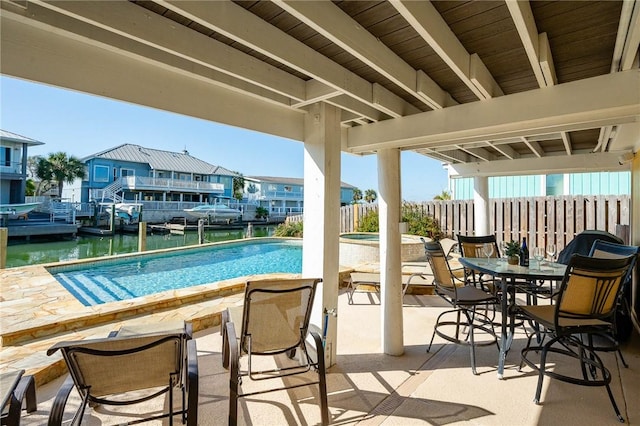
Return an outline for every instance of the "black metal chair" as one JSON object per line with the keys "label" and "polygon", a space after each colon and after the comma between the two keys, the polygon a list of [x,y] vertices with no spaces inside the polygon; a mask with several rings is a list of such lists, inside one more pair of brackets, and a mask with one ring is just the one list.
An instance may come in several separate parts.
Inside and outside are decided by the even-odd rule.
{"label": "black metal chair", "polygon": [[23,404],[26,398],[26,410],[29,414],[37,409],[36,400],[36,393],[34,377],[31,375],[24,375],[25,370],[3,372],[0,376],[0,393],[2,396],[2,401],[0,408],[2,412],[0,425],[15,426],[20,425],[21,412]]}
{"label": "black metal chair", "polygon": [[[460,254],[464,257],[477,258],[482,258],[486,257],[483,251],[484,244],[490,244],[494,246],[490,258],[496,258],[500,257],[500,254],[495,235],[479,236],[471,236],[459,234],[457,236]],[[465,279],[470,280],[476,285],[479,285],[482,289],[495,293],[497,290],[493,277],[486,278],[483,274],[465,268]]]}
{"label": "black metal chair", "polygon": [[[309,333],[309,322],[316,288],[321,279],[273,279],[249,281],[246,285],[243,307],[230,308],[223,312],[221,324],[221,332],[223,340],[222,357],[223,367],[230,369],[229,425],[237,425],[238,398],[304,386],[318,385],[321,414],[321,422],[324,426],[329,423],[329,415],[326,385],[326,372],[322,337],[314,331],[310,332],[314,342],[316,354],[312,356],[308,350],[306,340]],[[303,380],[289,385],[243,393],[241,387],[243,379],[259,380],[280,379],[309,372],[311,370],[318,372],[318,380],[309,381]],[[254,357],[259,356],[273,357],[284,353],[290,358],[284,366],[256,370]],[[242,355],[248,355],[247,368],[241,368],[240,359]],[[300,351],[299,360],[293,360],[296,350]],[[236,335],[236,326],[240,333]]]}
{"label": "black metal chair", "polygon": [[[628,369],[628,365],[625,360],[619,347],[620,340],[625,338],[631,330],[630,308],[629,304],[630,296],[629,292],[630,288],[632,272],[635,265],[640,254],[640,247],[614,243],[602,240],[595,240],[590,251],[589,256],[598,258],[611,259],[633,256],[634,259],[632,265],[623,281],[622,288],[619,295],[618,303],[618,307],[612,317],[607,320],[610,322],[610,329],[608,333],[603,333],[600,340],[604,339],[605,344],[594,345],[593,339],[593,335],[589,335],[589,344],[594,350],[601,351],[617,351],[619,357],[624,367]],[[624,323],[628,323],[625,327]]]}
{"label": "black metal chair", "polygon": [[[155,328],[151,333],[136,334],[133,328],[113,333],[107,338],[56,343],[47,352],[47,356],[61,350],[70,375],[56,395],[48,421],[49,426],[62,424],[66,404],[71,391],[75,386],[82,400],[71,421],[72,425],[81,424],[87,405],[94,404],[120,406],[140,403],[164,395],[168,396],[166,412],[130,422],[128,424],[168,418],[169,424],[173,425],[173,416],[180,415],[183,424],[198,426],[198,371],[196,341],[191,339],[190,326],[180,322],[178,329],[172,323],[169,331],[164,323]],[[173,398],[176,388],[182,395],[182,405],[174,404]],[[136,331],[150,331],[146,326]]]}
{"label": "black metal chair", "polygon": [[[447,258],[439,241],[425,242],[425,251],[433,272],[436,293],[452,305],[454,309],[443,312],[437,318],[433,333],[427,351],[429,352],[436,334],[449,342],[469,346],[472,372],[476,375],[475,347],[498,344],[492,321],[486,313],[479,312],[477,308],[481,307],[487,312],[491,307],[495,307],[496,299],[494,295],[466,282],[459,279],[450,268]],[[487,333],[491,338],[481,342],[476,341],[475,334],[478,330]],[[455,314],[456,320],[443,320],[444,315]],[[453,333],[448,332],[453,325]]]}
{"label": "black metal chair", "polygon": [[[555,305],[530,305],[518,307],[522,315],[540,325],[535,333],[530,335],[526,346],[522,351],[522,357],[519,369],[526,364],[538,372],[538,381],[534,401],[539,404],[544,375],[569,383],[586,386],[605,386],[618,419],[624,421],[617,406],[609,385],[611,381],[611,374],[593,348],[583,342],[581,335],[601,334],[608,331],[610,327],[609,319],[615,313],[618,297],[624,280],[634,260],[634,256],[615,259],[600,259],[576,254],[571,258],[559,290]],[[581,374],[546,369],[546,360],[549,352],[567,356],[578,361]],[[540,353],[539,366],[527,357],[533,352]],[[545,343],[532,346],[532,336],[537,336],[539,341],[544,342],[543,335],[550,338]],[[591,375],[588,370],[601,373]]]}

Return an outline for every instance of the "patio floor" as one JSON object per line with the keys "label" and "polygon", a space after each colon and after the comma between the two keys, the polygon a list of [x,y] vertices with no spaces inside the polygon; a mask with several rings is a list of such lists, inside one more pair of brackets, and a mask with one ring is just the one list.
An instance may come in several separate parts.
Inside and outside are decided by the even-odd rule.
{"label": "patio floor", "polygon": [[[380,348],[380,307],[377,296],[364,293],[355,294],[356,305],[348,305],[346,295],[342,291],[339,298],[338,361],[328,372],[329,404],[332,424],[393,425],[425,424],[440,425],[460,424],[499,425],[577,424],[590,425],[618,424],[604,387],[591,388],[576,386],[545,378],[541,406],[532,403],[537,378],[528,367],[517,372],[520,349],[525,344],[523,328],[518,329],[513,348],[507,356],[505,380],[498,380],[496,374],[497,350],[494,345],[477,349],[478,377],[471,374],[468,349],[438,340],[430,353],[425,353],[436,317],[446,305],[436,296],[407,294],[403,311],[405,355],[398,357],[383,355]],[[199,425],[226,424],[228,409],[228,374],[221,366],[221,339],[217,326],[196,332],[199,360],[200,389],[199,396]],[[309,387],[257,396],[242,401],[239,406],[240,423],[257,425],[296,424],[319,424],[320,415],[313,388]],[[640,424],[640,337],[635,334],[622,350],[630,368],[624,369],[613,353],[603,353],[603,360],[612,373],[612,390],[627,424]],[[152,406],[147,403],[135,408],[96,407],[84,415],[87,425],[117,424],[124,419],[117,411],[131,415],[161,405],[161,401]],[[45,424],[54,395],[64,378],[59,378],[38,388],[38,412],[23,415],[23,425]],[[70,400],[71,406],[78,403],[75,391]],[[549,366],[563,368],[563,360],[555,366],[552,360]]]}

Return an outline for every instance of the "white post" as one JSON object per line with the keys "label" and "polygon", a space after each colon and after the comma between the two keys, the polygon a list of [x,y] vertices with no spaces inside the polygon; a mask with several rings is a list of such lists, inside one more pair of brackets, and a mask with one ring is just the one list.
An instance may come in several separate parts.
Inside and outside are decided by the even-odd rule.
{"label": "white post", "polygon": [[404,353],[403,336],[403,308],[401,274],[401,238],[399,226],[401,205],[400,172],[400,151],[396,149],[383,149],[378,152],[378,182],[380,194],[379,201],[380,247],[381,295],[382,347],[385,354],[399,356]]}
{"label": "white post", "polygon": [[[340,110],[328,104],[320,103],[311,106],[305,118],[304,163],[304,218],[303,261],[302,276],[307,277],[322,277],[321,297],[316,297],[312,315],[312,323],[323,331],[325,310],[337,313],[338,293],[339,255],[339,213],[340,201],[341,145]],[[337,339],[337,316],[330,315],[326,331],[325,358],[328,366],[335,364]]]}
{"label": "white post", "polygon": [[475,235],[482,236],[489,235],[489,221],[490,213],[488,176],[479,176],[474,178],[474,225]]}

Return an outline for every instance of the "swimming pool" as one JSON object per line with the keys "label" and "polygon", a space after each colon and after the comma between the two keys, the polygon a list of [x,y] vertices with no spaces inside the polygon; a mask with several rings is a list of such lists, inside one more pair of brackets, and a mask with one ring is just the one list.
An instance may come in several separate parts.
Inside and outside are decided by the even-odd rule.
{"label": "swimming pool", "polygon": [[286,240],[262,238],[258,240],[214,244],[210,246],[151,254],[144,254],[123,258],[115,258],[76,265],[54,266],[46,268],[56,279],[63,286],[87,307],[109,302],[124,300],[170,290],[205,284],[248,275],[275,273],[300,273],[302,269],[302,242],[297,240]]}

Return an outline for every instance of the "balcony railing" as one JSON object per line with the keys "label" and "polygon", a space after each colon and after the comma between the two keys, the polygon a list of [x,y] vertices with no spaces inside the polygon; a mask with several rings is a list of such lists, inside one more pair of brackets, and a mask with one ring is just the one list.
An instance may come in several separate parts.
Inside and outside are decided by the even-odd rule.
{"label": "balcony railing", "polygon": [[172,191],[193,192],[224,193],[224,185],[220,183],[214,183],[198,181],[177,180],[177,179],[131,176],[122,178],[123,188],[131,191],[142,190],[155,190]]}

